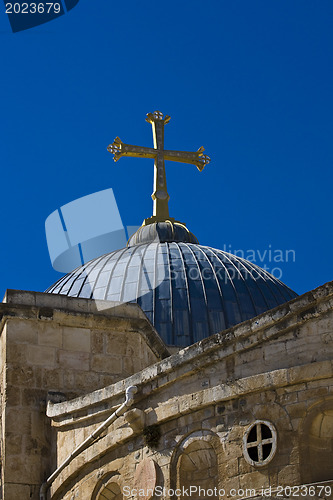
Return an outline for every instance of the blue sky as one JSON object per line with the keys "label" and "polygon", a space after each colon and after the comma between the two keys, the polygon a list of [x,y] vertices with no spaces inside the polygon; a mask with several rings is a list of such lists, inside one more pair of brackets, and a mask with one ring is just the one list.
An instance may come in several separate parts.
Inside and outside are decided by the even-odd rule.
{"label": "blue sky", "polygon": [[[49,214],[65,203],[109,187],[113,188],[124,224],[137,225],[152,214],[153,160],[124,158],[115,164],[105,147],[117,136],[129,144],[152,145],[151,126],[145,122],[145,113],[159,109],[172,117],[165,130],[165,146],[170,149],[197,150],[202,144],[212,161],[201,173],[192,165],[167,163],[170,215],[186,223],[202,244],[217,248],[258,252],[256,264],[282,268],[282,280],[300,294],[333,279],[332,249],[333,13],[333,1],[279,0],[138,1],[117,2],[97,0],[80,0],[77,6],[65,15],[39,27],[13,34],[3,8],[0,15],[1,65],[1,198],[0,293],[9,288],[42,291],[62,276],[52,269],[46,245],[44,223]],[[259,262],[265,250],[295,251],[295,258],[285,262]]]}

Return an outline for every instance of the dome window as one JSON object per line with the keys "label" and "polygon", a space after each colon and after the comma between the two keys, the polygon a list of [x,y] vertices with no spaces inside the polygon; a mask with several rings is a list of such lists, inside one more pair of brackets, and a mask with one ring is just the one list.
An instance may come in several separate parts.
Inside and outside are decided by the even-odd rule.
{"label": "dome window", "polygon": [[256,420],[246,431],[243,440],[243,450],[246,461],[251,465],[257,467],[265,466],[267,464],[272,460],[275,454],[277,445],[277,433],[275,428],[272,423],[262,420]]}

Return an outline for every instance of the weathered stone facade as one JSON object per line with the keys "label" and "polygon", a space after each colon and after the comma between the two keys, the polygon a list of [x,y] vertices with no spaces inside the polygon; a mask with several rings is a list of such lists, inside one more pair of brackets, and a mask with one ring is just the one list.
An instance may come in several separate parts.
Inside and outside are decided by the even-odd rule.
{"label": "weathered stone facade", "polygon": [[52,438],[51,428],[45,413],[48,392],[55,399],[70,399],[106,386],[135,373],[169,354],[140,309],[134,305],[123,305],[98,311],[97,305],[91,301],[72,299],[40,293],[8,291],[0,307],[1,327],[1,395],[2,417],[2,485],[4,498],[37,498],[40,485],[51,471],[58,453]]}
{"label": "weathered stone facade", "polygon": [[[329,283],[286,304],[171,355],[138,307],[133,305],[96,305],[94,301],[26,292],[9,292],[2,307],[1,364],[2,426],[2,494],[6,500],[39,498],[39,487],[56,468],[124,402],[126,388],[136,386],[138,390],[132,405],[61,471],[47,488],[51,499],[57,500],[138,498],[138,489],[156,486],[166,489],[161,498],[169,498],[170,489],[184,489],[195,486],[218,492],[213,497],[259,497],[262,489],[272,488],[270,496],[283,498],[286,492],[280,488],[333,480],[333,284]],[[299,496],[305,498],[329,498],[329,490],[316,489]]]}

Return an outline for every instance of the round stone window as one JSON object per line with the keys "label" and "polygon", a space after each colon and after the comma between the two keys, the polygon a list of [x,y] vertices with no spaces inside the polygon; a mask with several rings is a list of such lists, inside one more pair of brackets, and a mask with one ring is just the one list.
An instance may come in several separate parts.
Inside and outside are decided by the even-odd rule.
{"label": "round stone window", "polygon": [[277,445],[277,433],[275,428],[272,423],[262,420],[258,420],[251,424],[246,431],[243,440],[243,449],[245,460],[253,466],[259,467],[268,464],[273,458],[275,454]]}

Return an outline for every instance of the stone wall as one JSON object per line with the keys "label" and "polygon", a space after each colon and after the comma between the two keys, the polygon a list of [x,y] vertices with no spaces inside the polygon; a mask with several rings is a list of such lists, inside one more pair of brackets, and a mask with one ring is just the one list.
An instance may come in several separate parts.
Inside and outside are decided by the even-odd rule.
{"label": "stone wall", "polygon": [[165,356],[167,351],[139,308],[126,305],[111,309],[109,305],[101,311],[91,311],[91,301],[27,292],[8,292],[4,303],[0,305],[1,329],[1,393],[2,433],[1,437],[3,498],[10,499],[38,498],[39,487],[55,466],[58,455],[49,420],[45,414],[47,397],[58,401],[79,396],[110,384],[139,371]]}
{"label": "stone wall", "polygon": [[[59,463],[86,437],[123,401],[125,388],[135,384],[139,389],[133,409],[119,419],[92,445],[71,463],[51,485],[52,499],[98,499],[107,483],[133,487],[137,484],[136,475],[140,465],[148,459],[155,460],[156,483],[167,488],[175,488],[188,483],[195,470],[218,471],[209,484],[216,480],[218,488],[222,488],[231,497],[257,496],[261,488],[296,485],[332,479],[333,417],[333,286],[329,284],[269,312],[187,348],[145,369],[141,372],[82,398],[49,406],[48,412],[58,437]],[[263,421],[272,424],[276,432],[276,450],[271,459],[262,465],[249,462],[244,450],[244,437],[254,423]],[[157,424],[162,436],[156,447],[146,445],[144,434],[147,427]],[[232,489],[251,490],[251,495],[230,495]],[[315,464],[321,451],[320,467]]]}
{"label": "stone wall", "polygon": [[[134,480],[137,468],[144,460],[152,459],[156,462],[160,475],[156,484],[167,490],[197,484],[186,477],[187,469],[182,470],[181,461],[193,444],[198,455],[198,471],[210,469],[215,470],[207,453],[208,446],[216,457],[217,475],[205,477],[200,483],[203,488],[208,481],[216,481],[217,489],[226,491],[225,498],[230,497],[231,490],[251,492],[251,497],[256,495],[263,489],[312,483],[311,477],[303,476],[302,461],[302,446],[305,442],[303,421],[307,419],[309,408],[320,403],[325,399],[333,410],[332,379],[322,379],[312,383],[308,389],[303,387],[303,383],[295,385],[291,388],[281,388],[276,391],[262,391],[231,400],[225,400],[182,415],[176,415],[160,424],[162,437],[156,450],[146,445],[142,430],[132,430],[125,419],[120,419],[101,440],[97,442],[69,467],[54,484],[52,499],[72,500],[76,498],[87,500],[98,498],[93,491],[100,491],[112,472],[116,477],[122,491],[126,487],[135,488],[136,484]],[[276,454],[273,460],[264,468],[253,467],[245,460],[242,446],[244,433],[250,424],[259,419],[269,420],[275,425],[278,437]],[[294,411],[296,401],[298,406],[296,415],[300,423],[294,428],[290,414]],[[62,436],[62,445],[70,452],[70,442]],[[321,399],[320,392],[324,386],[329,396]],[[307,455],[307,465],[314,466],[315,462]],[[318,398],[311,397],[311,392],[318,389]],[[330,464],[331,450],[326,456],[326,462]],[[198,477],[197,471],[194,467],[194,478]],[[319,494],[305,497],[319,498]],[[233,496],[233,498],[240,498],[246,494]],[[305,403],[308,395],[310,403]],[[191,461],[195,464],[192,453]],[[321,479],[326,482],[327,477]],[[201,447],[204,442],[207,446]]]}

